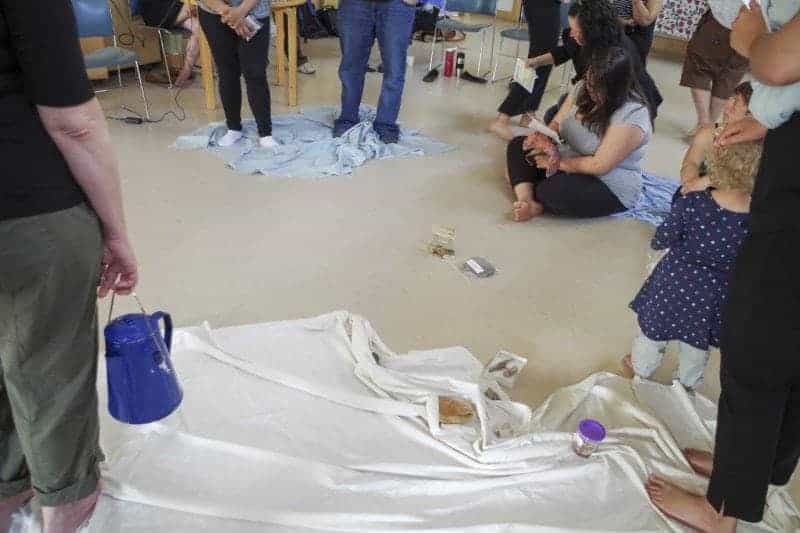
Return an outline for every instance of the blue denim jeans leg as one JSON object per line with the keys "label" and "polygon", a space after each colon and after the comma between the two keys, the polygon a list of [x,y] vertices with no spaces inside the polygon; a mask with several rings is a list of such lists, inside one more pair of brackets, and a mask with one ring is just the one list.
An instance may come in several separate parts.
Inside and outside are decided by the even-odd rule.
{"label": "blue denim jeans leg", "polygon": [[374,128],[385,142],[396,142],[400,136],[397,124],[405,79],[406,59],[416,9],[400,0],[341,0],[337,20],[340,30],[340,40],[342,56],[339,72],[342,88],[342,108],[340,117],[335,122],[334,135],[340,135],[359,122],[358,112],[362,96],[367,66],[372,45],[377,37],[383,66],[383,81]]}

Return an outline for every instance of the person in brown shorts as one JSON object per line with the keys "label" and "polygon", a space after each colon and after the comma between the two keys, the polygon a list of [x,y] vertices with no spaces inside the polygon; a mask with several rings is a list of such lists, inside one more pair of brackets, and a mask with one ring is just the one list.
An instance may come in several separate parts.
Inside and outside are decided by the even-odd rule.
{"label": "person in brown shorts", "polygon": [[681,78],[680,85],[691,89],[697,116],[697,126],[689,135],[693,136],[701,128],[708,127],[718,121],[728,99],[734,94],[734,90],[740,83],[749,66],[749,61],[730,47],[730,29],[741,7],[741,2],[734,0],[709,0],[710,9],[702,17],[688,45]]}

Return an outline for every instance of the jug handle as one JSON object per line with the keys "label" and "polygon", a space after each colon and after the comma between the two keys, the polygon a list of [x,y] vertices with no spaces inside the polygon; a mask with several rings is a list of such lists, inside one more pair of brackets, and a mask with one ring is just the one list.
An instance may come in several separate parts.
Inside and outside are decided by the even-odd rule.
{"label": "jug handle", "polygon": [[163,319],[165,328],[164,333],[164,338],[167,348],[171,352],[172,333],[173,327],[171,317],[169,313],[160,311],[153,313],[152,317],[157,321]]}

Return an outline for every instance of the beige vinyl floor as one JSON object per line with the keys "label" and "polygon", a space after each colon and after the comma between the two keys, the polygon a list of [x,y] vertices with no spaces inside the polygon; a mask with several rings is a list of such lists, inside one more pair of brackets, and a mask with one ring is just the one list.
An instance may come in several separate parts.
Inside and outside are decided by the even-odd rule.
{"label": "beige vinyl floor", "polygon": [[[189,117],[181,124],[170,117],[161,124],[137,126],[109,123],[120,162],[130,231],[141,263],[140,295],[148,306],[170,311],[178,325],[194,325],[205,321],[220,326],[313,316],[338,308],[366,315],[394,351],[463,344],[484,361],[503,348],[530,358],[513,396],[534,406],[554,390],[601,370],[617,371],[621,357],[629,352],[636,322],[627,306],[644,279],[653,227],[633,220],[574,221],[545,217],[522,225],[509,220],[510,194],[503,177],[505,145],[484,131],[508,88],[506,82],[483,86],[442,78],[429,85],[420,81],[427,69],[429,45],[415,43],[410,52],[417,60],[407,79],[401,122],[459,147],[444,156],[367,163],[350,176],[312,180],[237,174],[209,153],[177,151],[169,147],[177,136],[222,117],[221,110],[206,112],[199,80],[179,95]],[[694,114],[688,91],[679,87],[680,63],[653,57],[648,65],[665,98],[646,159],[646,169],[662,175],[677,176]],[[338,40],[309,41],[304,50],[320,68],[316,76],[299,75],[300,108],[339,103]],[[497,276],[480,282],[469,281],[448,264],[421,251],[434,223],[457,228],[457,257],[484,256],[497,266]],[[126,89],[99,96],[108,114],[119,114],[118,106],[141,104],[131,79]],[[156,116],[169,108],[171,95],[164,87],[146,86]],[[713,354],[702,393],[717,398],[719,354]],[[363,101],[375,105],[382,77],[369,74]],[[273,88],[273,115],[288,112],[285,88]],[[552,77],[545,103],[557,99],[562,72],[557,68]],[[468,70],[474,71],[477,39],[470,40],[467,55]],[[656,378],[668,381],[674,360]],[[513,63],[502,60],[499,72],[509,74]]]}

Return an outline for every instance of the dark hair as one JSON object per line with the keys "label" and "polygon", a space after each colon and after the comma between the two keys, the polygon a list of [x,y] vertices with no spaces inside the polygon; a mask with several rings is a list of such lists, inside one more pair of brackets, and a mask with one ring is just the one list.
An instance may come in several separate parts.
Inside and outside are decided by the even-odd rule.
{"label": "dark hair", "polygon": [[623,38],[623,30],[613,10],[612,2],[608,0],[575,0],[571,5],[568,15],[577,19],[585,39],[584,50],[590,52],[595,49],[616,46],[620,46]]}
{"label": "dark hair", "polygon": [[744,99],[745,103],[749,105],[753,92],[752,86],[750,82],[746,81],[738,85],[734,90],[734,94],[740,96]]}
{"label": "dark hair", "polygon": [[[613,114],[629,101],[639,101],[648,109],[652,123],[653,115],[652,107],[642,90],[634,72],[634,59],[629,52],[619,46],[615,46],[594,51],[584,79],[584,86],[577,96],[577,112],[582,118],[583,124],[600,135],[605,134]],[[599,94],[603,101],[599,104],[593,100],[590,94],[590,85],[592,92]]]}

